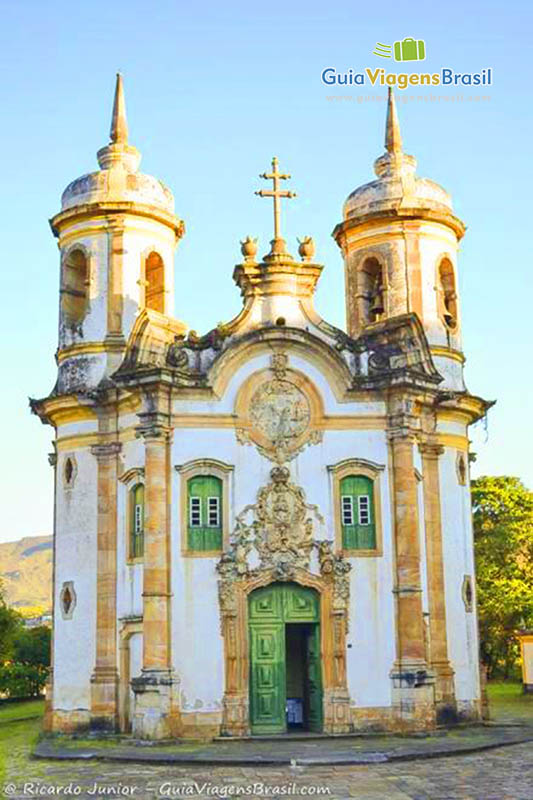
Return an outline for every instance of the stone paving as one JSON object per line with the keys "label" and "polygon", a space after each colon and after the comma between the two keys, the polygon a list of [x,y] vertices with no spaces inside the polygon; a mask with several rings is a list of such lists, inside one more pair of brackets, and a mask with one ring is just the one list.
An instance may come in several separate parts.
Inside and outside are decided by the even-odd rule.
{"label": "stone paving", "polygon": [[108,796],[132,797],[149,800],[162,797],[191,797],[195,798],[232,797],[328,797],[333,799],[354,798],[361,800],[533,800],[533,744],[525,743],[470,754],[426,760],[350,766],[201,767],[116,763],[96,761],[80,761],[58,762],[36,760],[26,763],[24,775],[18,775],[9,769],[4,792],[6,797],[19,798],[66,795],[84,798]]}

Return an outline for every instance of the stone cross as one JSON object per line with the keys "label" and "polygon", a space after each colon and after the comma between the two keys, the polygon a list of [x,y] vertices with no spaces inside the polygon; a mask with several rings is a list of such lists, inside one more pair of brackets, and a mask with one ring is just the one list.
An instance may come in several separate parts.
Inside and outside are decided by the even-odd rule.
{"label": "stone cross", "polygon": [[280,181],[290,179],[291,175],[278,172],[278,160],[275,156],[272,160],[272,173],[261,173],[260,177],[264,179],[273,181],[273,186],[272,190],[264,190],[256,191],[255,194],[264,197],[272,197],[274,201],[274,241],[281,240],[280,229],[280,214],[281,210],[280,203],[280,198],[291,198],[296,197],[296,193],[286,190],[280,190]]}

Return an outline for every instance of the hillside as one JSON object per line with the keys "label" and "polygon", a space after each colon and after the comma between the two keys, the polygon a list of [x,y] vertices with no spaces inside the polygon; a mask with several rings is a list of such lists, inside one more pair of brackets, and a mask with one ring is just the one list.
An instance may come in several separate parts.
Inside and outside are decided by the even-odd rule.
{"label": "hillside", "polygon": [[3,586],[6,602],[11,606],[18,609],[39,606],[46,612],[50,611],[52,603],[52,536],[33,536],[24,538],[14,542],[0,543],[0,580]]}

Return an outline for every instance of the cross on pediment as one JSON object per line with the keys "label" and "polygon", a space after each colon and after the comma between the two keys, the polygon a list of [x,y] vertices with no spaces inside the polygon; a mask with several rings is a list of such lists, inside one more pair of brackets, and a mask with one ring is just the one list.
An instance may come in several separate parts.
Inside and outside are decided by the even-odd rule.
{"label": "cross on pediment", "polygon": [[272,160],[272,173],[261,173],[260,177],[267,180],[272,180],[274,187],[270,190],[260,190],[255,192],[256,195],[263,197],[269,197],[273,198],[274,214],[274,233],[273,250],[275,242],[282,242],[280,221],[281,211],[280,198],[292,198],[297,196],[295,192],[280,189],[280,182],[291,178],[291,174],[280,173],[278,169],[278,160],[275,156]]}

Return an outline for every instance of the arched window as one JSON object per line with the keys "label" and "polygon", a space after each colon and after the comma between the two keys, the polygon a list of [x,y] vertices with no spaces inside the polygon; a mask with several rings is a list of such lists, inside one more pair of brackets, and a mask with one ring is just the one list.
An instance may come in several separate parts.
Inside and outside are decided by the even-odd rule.
{"label": "arched window", "polygon": [[188,479],[187,484],[188,518],[187,533],[187,546],[190,551],[216,551],[222,549],[222,480],[212,475],[199,475]]}
{"label": "arched window", "polygon": [[130,490],[130,558],[139,558],[143,556],[144,544],[144,484],[138,484]]}
{"label": "arched window", "polygon": [[368,324],[379,321],[385,312],[385,288],[383,270],[382,266],[375,257],[366,258],[360,269],[358,291],[362,301],[362,324]]}
{"label": "arched window", "polygon": [[376,527],[374,501],[374,483],[372,479],[363,475],[348,475],[340,480],[340,513],[342,533],[342,545],[345,550],[370,550],[376,548]]}
{"label": "arched window", "polygon": [[86,254],[80,249],[76,248],[70,251],[65,259],[63,266],[63,277],[61,291],[61,308],[66,321],[72,324],[80,324],[87,313],[88,299],[88,260]]}
{"label": "arched window", "polygon": [[145,303],[145,307],[164,314],[164,264],[160,255],[153,250],[146,258],[145,267],[145,278],[146,284]]}
{"label": "arched window", "polygon": [[439,265],[438,276],[439,307],[439,312],[442,319],[447,328],[454,329],[457,325],[457,298],[453,266],[449,259],[444,258]]}

